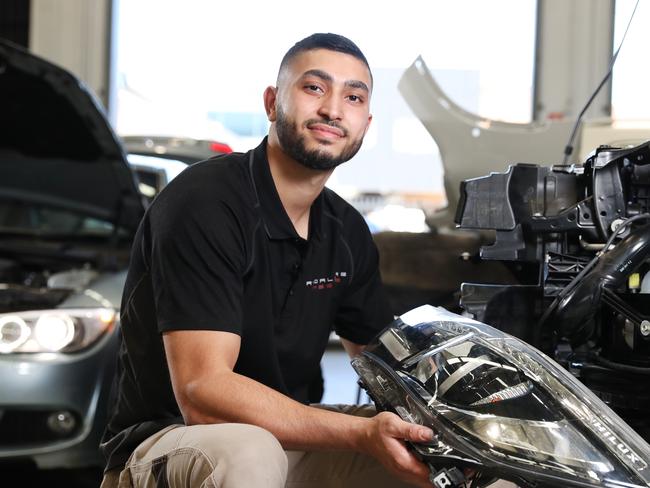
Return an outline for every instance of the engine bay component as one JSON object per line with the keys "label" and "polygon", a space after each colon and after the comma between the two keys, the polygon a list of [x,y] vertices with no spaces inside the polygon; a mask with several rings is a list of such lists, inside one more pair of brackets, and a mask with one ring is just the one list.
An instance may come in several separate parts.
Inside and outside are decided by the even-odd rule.
{"label": "engine bay component", "polygon": [[496,231],[494,244],[481,248],[481,259],[500,261],[510,268],[520,268],[519,282],[507,286],[484,283],[463,283],[461,290],[461,307],[475,318],[522,339],[554,358],[580,379],[646,439],[650,439],[650,394],[644,386],[650,372],[650,302],[646,296],[650,286],[650,141],[634,147],[599,147],[580,165],[557,165],[546,167],[528,164],[513,164],[505,173],[495,173],[463,182],[456,221],[460,228]]}

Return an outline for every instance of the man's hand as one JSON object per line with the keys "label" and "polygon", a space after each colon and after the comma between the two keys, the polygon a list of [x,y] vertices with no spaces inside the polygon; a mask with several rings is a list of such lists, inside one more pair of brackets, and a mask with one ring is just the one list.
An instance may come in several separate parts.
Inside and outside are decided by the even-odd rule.
{"label": "man's hand", "polygon": [[396,415],[389,412],[381,412],[372,418],[364,438],[361,442],[360,449],[376,458],[390,471],[404,481],[422,487],[432,487],[429,478],[429,468],[415,457],[413,453],[407,447],[404,441],[424,442],[432,439],[433,433],[429,428],[406,422]]}

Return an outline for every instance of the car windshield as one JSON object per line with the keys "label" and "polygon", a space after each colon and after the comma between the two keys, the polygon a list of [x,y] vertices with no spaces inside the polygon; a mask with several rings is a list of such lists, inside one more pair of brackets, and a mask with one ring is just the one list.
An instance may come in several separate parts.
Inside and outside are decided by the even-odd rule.
{"label": "car windshield", "polygon": [[[40,204],[12,201],[0,201],[0,234],[23,234],[43,236],[59,236],[90,237],[95,236],[99,237],[113,235],[116,230],[114,224],[108,221],[88,216],[71,210],[51,207]],[[121,235],[126,231],[120,228],[117,232]]]}

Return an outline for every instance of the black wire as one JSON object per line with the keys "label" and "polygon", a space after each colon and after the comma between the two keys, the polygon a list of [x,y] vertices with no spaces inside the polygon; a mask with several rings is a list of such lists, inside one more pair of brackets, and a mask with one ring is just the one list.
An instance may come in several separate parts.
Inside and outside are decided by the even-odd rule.
{"label": "black wire", "polygon": [[639,214],[628,218],[623,221],[612,234],[607,241],[601,253],[605,253],[613,242],[614,238],[626,227],[631,223],[637,220],[650,218],[650,213],[642,213],[644,214]]}
{"label": "black wire", "polygon": [[648,367],[635,366],[616,362],[609,360],[598,355],[591,356],[595,363],[613,370],[644,375],[650,375],[650,368]]}
{"label": "black wire", "polygon": [[568,160],[573,151],[573,144],[576,134],[581,122],[582,118],[599,92],[611,76],[613,71],[613,68],[626,36],[638,6],[640,0],[637,0],[620,43],[611,60],[607,73],[597,87],[589,99],[580,113],[574,125],[567,145],[565,146],[563,164],[568,164]]}

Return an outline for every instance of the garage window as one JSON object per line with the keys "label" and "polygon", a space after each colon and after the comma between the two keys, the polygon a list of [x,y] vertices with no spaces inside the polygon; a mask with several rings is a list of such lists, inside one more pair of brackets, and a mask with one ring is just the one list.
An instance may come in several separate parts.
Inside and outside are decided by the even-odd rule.
{"label": "garage window", "polygon": [[280,4],[263,0],[243,0],[238,2],[172,1],[141,0],[137,2],[117,1],[117,42],[115,80],[117,131],[122,134],[171,135],[215,139],[228,143],[235,151],[255,147],[268,128],[262,104],[262,91],[273,82],[283,53],[296,41],[314,32],[336,32],[350,37],[361,47],[373,68],[375,83],[372,106],[374,119],[364,146],[353,162],[338,169],[329,185],[349,198],[365,193],[388,195],[421,195],[426,202],[444,202],[441,164],[435,144],[399,94],[396,86],[403,72],[420,54],[450,97],[466,109],[486,117],[513,122],[530,122],[532,114],[533,70],[535,44],[536,0],[459,0],[440,2],[405,0],[384,5],[368,0],[332,0],[322,5],[288,2]]}

